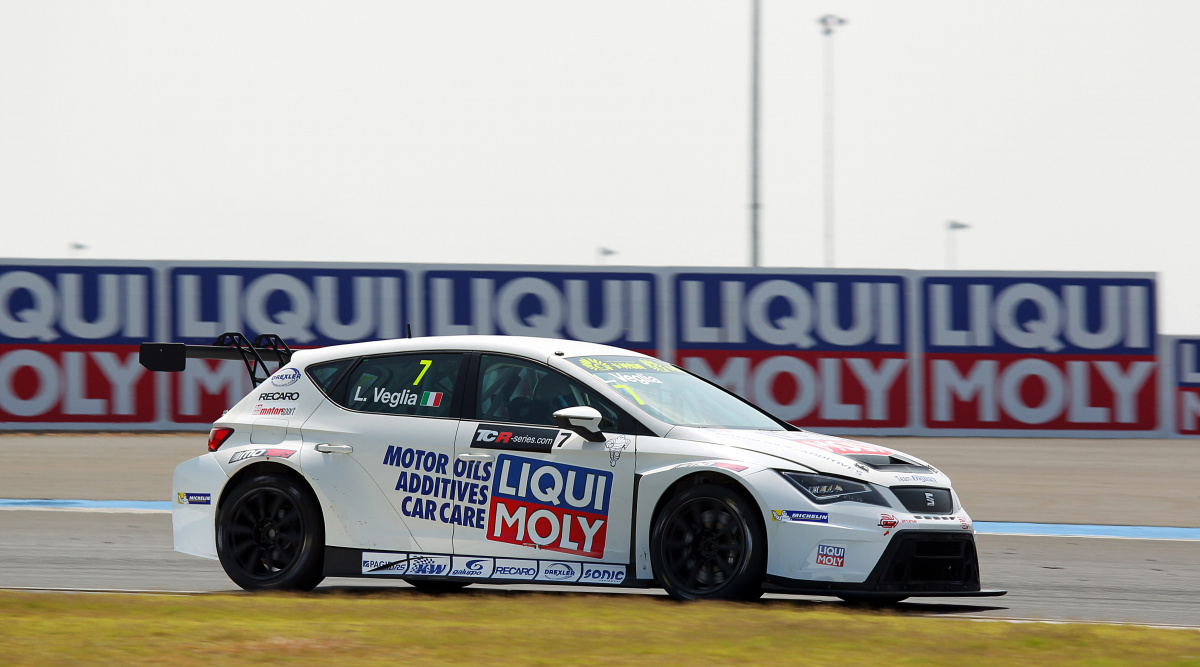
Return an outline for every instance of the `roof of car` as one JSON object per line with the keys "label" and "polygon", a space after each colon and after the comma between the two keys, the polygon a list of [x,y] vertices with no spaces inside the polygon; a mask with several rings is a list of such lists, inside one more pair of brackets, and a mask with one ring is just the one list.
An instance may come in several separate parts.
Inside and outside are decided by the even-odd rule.
{"label": "roof of car", "polygon": [[491,335],[467,335],[463,336],[433,336],[372,341],[296,351],[293,362],[301,366],[324,361],[359,356],[422,351],[473,351],[511,354],[536,359],[544,359],[559,352],[566,357],[601,355],[647,356],[638,352],[606,345],[572,340],[515,336]]}

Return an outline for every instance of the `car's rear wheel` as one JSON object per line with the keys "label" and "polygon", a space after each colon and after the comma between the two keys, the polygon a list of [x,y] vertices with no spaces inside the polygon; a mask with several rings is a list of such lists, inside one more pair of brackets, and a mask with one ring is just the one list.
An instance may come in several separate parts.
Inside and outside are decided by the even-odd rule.
{"label": "car's rear wheel", "polygon": [[751,502],[741,493],[729,487],[715,484],[703,484],[687,489],[667,502],[655,521],[651,538],[651,560],[659,583],[672,598],[683,600],[710,599],[745,600],[760,598],[766,562],[766,547],[764,530]]}
{"label": "car's rear wheel", "polygon": [[219,559],[228,576],[244,590],[312,590],[323,578],[324,525],[318,503],[305,485],[289,475],[267,473],[242,480],[226,496],[218,512],[217,527],[217,545]]}

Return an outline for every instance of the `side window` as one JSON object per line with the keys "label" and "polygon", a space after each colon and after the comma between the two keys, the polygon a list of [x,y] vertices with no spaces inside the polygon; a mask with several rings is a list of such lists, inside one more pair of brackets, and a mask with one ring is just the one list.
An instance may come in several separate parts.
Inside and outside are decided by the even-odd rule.
{"label": "side window", "polygon": [[327,395],[331,394],[335,384],[342,374],[356,359],[352,358],[332,361],[307,367],[306,372],[312,381]]}
{"label": "side window", "polygon": [[561,408],[584,405],[595,407],[604,418],[601,424],[601,430],[614,431],[621,422],[621,412],[609,402],[581,384],[550,368],[530,361],[503,356],[483,355],[481,360],[475,418],[481,421],[493,421],[554,426],[553,413]]}
{"label": "side window", "polygon": [[417,353],[366,358],[350,372],[340,404],[352,410],[375,413],[437,417],[449,416],[462,361],[461,353]]}

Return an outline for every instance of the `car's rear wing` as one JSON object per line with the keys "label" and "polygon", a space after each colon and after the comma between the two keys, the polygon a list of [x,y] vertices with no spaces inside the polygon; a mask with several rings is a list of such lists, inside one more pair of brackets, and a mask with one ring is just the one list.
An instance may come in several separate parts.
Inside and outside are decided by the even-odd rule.
{"label": "car's rear wing", "polygon": [[139,353],[139,363],[150,371],[167,372],[180,372],[186,369],[186,359],[218,359],[241,360],[245,365],[252,384],[256,386],[270,376],[271,372],[265,362],[276,362],[280,368],[290,362],[292,351],[280,337],[274,334],[262,334],[250,341],[240,332],[227,332],[218,337],[212,345],[188,345],[181,343],[141,343]]}

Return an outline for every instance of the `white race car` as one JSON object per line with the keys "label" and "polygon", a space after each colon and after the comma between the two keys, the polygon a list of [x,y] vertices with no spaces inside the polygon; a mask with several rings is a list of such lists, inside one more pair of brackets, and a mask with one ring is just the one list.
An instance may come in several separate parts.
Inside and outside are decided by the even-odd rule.
{"label": "white race car", "polygon": [[[603,345],[564,340],[495,336],[435,337],[379,341],[292,352],[273,335],[247,341],[239,334],[227,334],[213,346],[149,343],[142,347],[142,363],[152,370],[183,371],[187,358],[242,358],[258,386],[212,425],[207,453],[178,466],[173,479],[175,549],[220,561],[231,579],[245,589],[311,589],[326,577],[399,578],[425,590],[447,590],[473,583],[544,583],[664,588],[675,599],[751,599],[767,591],[892,600],[913,596],[971,596],[1004,594],[981,589],[973,526],[945,475],[921,460],[886,448],[799,430],[708,381],[653,357]],[[267,378],[266,361],[281,367]]]}

